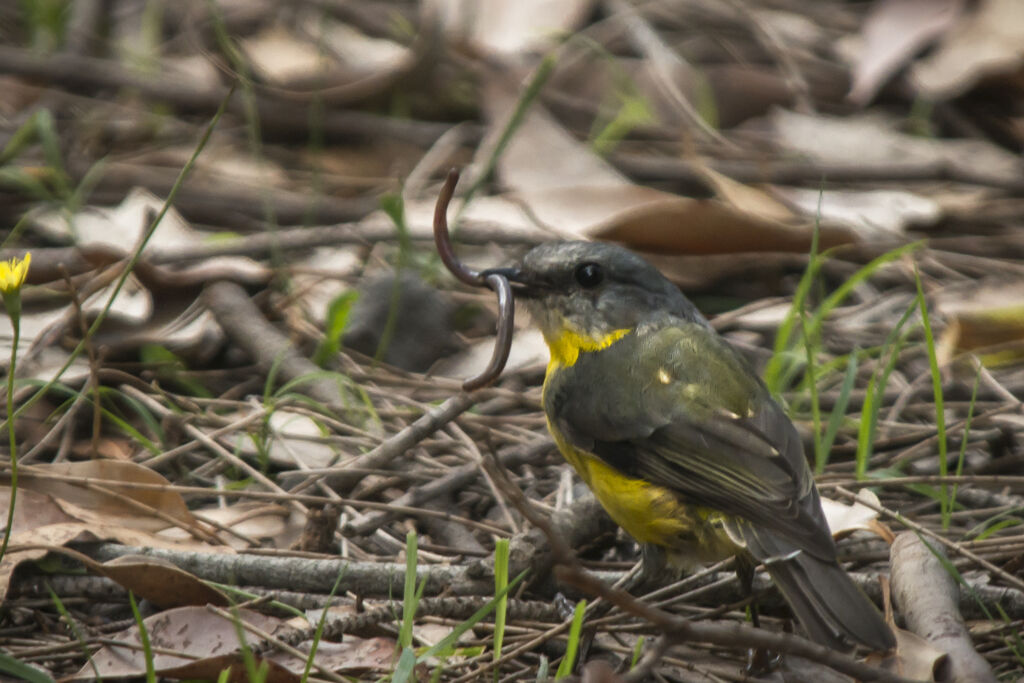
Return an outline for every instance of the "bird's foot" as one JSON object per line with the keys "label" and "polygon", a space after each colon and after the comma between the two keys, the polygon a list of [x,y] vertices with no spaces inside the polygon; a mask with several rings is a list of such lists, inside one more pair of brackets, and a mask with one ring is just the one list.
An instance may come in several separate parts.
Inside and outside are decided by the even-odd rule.
{"label": "bird's foot", "polygon": [[782,659],[781,655],[764,648],[753,648],[748,650],[747,655],[747,661],[744,672],[748,677],[758,677],[769,673],[776,669],[781,663]]}

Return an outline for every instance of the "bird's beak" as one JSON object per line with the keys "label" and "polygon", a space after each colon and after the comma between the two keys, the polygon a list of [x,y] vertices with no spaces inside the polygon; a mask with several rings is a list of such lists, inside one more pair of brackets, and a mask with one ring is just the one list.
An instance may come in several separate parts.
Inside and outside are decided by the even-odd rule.
{"label": "bird's beak", "polygon": [[532,282],[520,267],[507,267],[503,268],[494,268],[483,270],[480,275],[484,277],[491,275],[498,275],[504,277],[512,284],[512,288],[515,295],[527,298],[535,297],[539,295],[541,288],[537,283]]}

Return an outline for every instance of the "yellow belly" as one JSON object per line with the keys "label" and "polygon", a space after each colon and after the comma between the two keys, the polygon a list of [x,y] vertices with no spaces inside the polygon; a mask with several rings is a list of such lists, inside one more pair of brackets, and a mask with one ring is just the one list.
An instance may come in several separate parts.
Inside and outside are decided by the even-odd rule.
{"label": "yellow belly", "polygon": [[669,551],[670,559],[676,564],[691,565],[697,562],[713,562],[735,555],[739,550],[722,527],[722,516],[715,511],[685,503],[669,490],[639,479],[628,477],[594,456],[576,449],[555,434],[556,442],[563,455],[587,484],[612,519],[638,542],[660,546]]}
{"label": "yellow belly", "polygon": [[[737,554],[741,549],[730,539],[723,526],[723,516],[714,510],[687,503],[670,490],[643,480],[626,476],[594,455],[574,448],[554,427],[549,416],[548,427],[563,455],[590,488],[611,518],[638,542],[660,546],[666,549],[670,560],[676,564],[686,566],[699,562],[717,561]],[[554,374],[576,363],[581,352],[597,352],[610,346],[630,333],[629,329],[617,330],[599,339],[577,333],[563,320],[557,334],[545,333],[545,339],[551,352],[544,388],[545,393]]]}

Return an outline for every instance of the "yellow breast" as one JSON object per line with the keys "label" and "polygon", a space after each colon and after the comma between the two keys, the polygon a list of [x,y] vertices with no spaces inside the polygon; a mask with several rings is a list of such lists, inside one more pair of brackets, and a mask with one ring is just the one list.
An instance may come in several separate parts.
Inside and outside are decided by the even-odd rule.
{"label": "yellow breast", "polygon": [[688,566],[698,562],[709,562],[721,560],[736,554],[739,549],[723,528],[721,515],[713,510],[684,503],[672,491],[640,479],[628,477],[596,457],[574,448],[551,429],[560,451],[579,474],[612,519],[639,543],[658,545],[667,549],[673,562],[678,565]]}
{"label": "yellow breast", "polygon": [[[595,456],[572,446],[549,419],[548,426],[561,452],[592,491],[612,519],[638,542],[666,547],[677,564],[690,564],[695,560],[703,562],[720,560],[735,554],[738,548],[729,538],[722,526],[722,516],[712,510],[687,504],[670,490],[647,481],[627,476]],[[620,330],[602,339],[591,339],[572,332],[563,332],[555,338],[546,338],[551,354],[545,385],[554,374],[575,364],[581,352],[596,352],[608,347],[631,331]]]}

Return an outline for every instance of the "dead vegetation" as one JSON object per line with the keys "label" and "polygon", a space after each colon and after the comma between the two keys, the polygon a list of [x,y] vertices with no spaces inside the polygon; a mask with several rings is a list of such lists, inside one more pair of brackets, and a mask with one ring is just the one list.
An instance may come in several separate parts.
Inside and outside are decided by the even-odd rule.
{"label": "dead vegetation", "polygon": [[[1024,443],[1024,162],[1024,14],[1017,0],[875,0],[871,3],[752,0],[403,2],[224,0],[201,2],[33,0],[0,8],[0,198],[5,260],[31,255],[15,344],[10,325],[2,335],[11,441],[0,508],[11,500],[12,456],[17,458],[17,493],[9,544],[0,564],[0,650],[32,670],[2,669],[19,677],[128,677],[215,678],[229,666],[243,680],[264,660],[267,680],[299,680],[308,658],[313,679],[535,680],[574,653],[583,680],[742,681],[746,648],[761,645],[785,654],[775,680],[1017,680],[1024,669]],[[506,265],[531,245],[550,239],[607,239],[644,252],[694,299],[789,405],[843,538],[839,551],[858,584],[903,627],[895,654],[858,660],[818,648],[791,632],[787,609],[762,574],[754,582],[766,629],[743,626],[746,601],[727,566],[711,567],[639,602],[608,588],[634,567],[639,549],[609,522],[552,447],[538,400],[547,351],[521,315],[506,370],[495,384],[466,394],[461,380],[480,374],[492,354],[496,320],[492,295],[453,281],[434,252],[430,223],[441,182],[453,165],[464,172],[449,215],[461,259],[476,266]],[[496,602],[496,579],[512,582],[503,626],[473,615]],[[494,572],[496,540],[511,538],[507,571]],[[570,637],[574,604],[589,600],[581,632]],[[317,609],[334,605],[318,636]]]}

